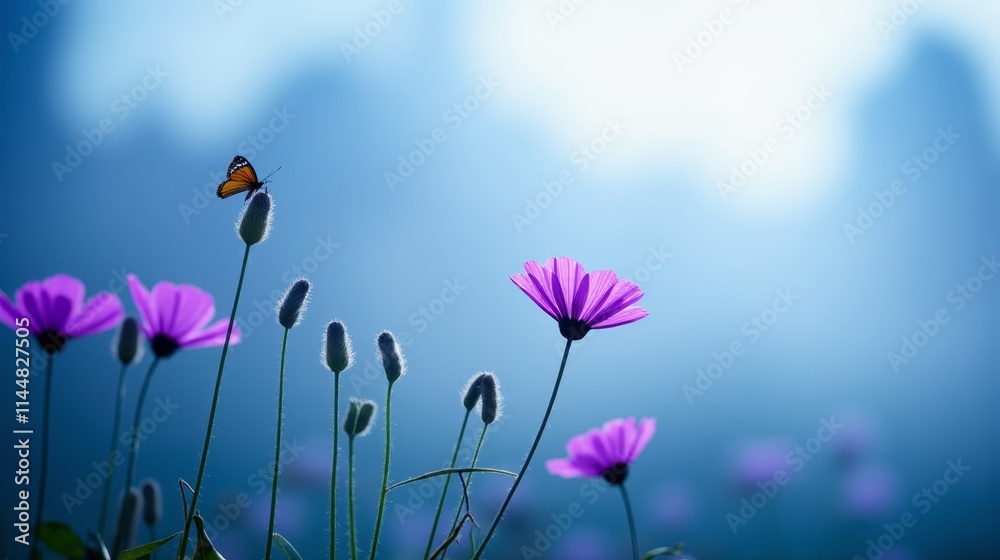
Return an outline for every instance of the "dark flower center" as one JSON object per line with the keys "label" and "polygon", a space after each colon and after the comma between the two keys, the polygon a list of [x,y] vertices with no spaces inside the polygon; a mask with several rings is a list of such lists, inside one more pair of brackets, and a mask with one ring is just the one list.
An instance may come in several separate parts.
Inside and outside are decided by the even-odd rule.
{"label": "dark flower center", "polygon": [[156,334],[151,341],[151,346],[154,353],[157,357],[162,358],[168,357],[180,348],[180,346],[175,340],[168,336],[163,334]]}
{"label": "dark flower center", "polygon": [[61,333],[53,331],[44,331],[37,336],[40,345],[44,351],[51,355],[60,351],[65,345],[68,340],[67,336]]}
{"label": "dark flower center", "polygon": [[618,462],[611,467],[605,470],[602,474],[602,478],[613,485],[618,485],[623,483],[628,473],[628,464],[623,462]]}
{"label": "dark flower center", "polygon": [[564,319],[559,320],[559,325],[560,333],[567,339],[572,341],[581,340],[588,333],[591,328],[587,323],[577,319],[564,318]]}

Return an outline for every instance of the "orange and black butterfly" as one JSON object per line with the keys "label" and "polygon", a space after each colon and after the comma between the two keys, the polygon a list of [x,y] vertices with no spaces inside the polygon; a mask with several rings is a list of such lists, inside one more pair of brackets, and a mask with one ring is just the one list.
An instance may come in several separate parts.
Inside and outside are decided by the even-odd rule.
{"label": "orange and black butterfly", "polygon": [[242,156],[237,155],[230,164],[227,173],[227,179],[218,186],[217,192],[217,196],[223,199],[241,192],[247,191],[246,200],[249,200],[252,195],[258,190],[263,188],[268,179],[273,172],[262,180],[259,180],[255,170],[248,160]]}

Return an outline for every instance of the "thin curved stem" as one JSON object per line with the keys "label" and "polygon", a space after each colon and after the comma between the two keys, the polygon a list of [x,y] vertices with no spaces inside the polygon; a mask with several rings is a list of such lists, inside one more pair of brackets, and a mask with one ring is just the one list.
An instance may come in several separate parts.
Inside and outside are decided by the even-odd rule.
{"label": "thin curved stem", "polygon": [[225,362],[229,347],[244,278],[251,245],[247,244],[245,250],[230,319],[220,361],[206,432],[200,463],[192,498],[191,505],[188,511],[182,538],[178,549],[177,560],[183,560],[186,550],[193,518],[200,492],[207,460],[219,397]]}
{"label": "thin curved stem", "polygon": [[618,485],[624,502],[630,532],[632,551],[633,560],[639,560],[639,551],[636,530],[631,502],[628,494],[623,483]]}
{"label": "thin curved stem", "polygon": [[349,436],[349,478],[348,482],[349,516],[349,526],[351,554],[352,560],[357,560],[357,549],[355,523],[354,492],[354,436]]}
{"label": "thin curved stem", "polygon": [[49,354],[46,366],[46,374],[45,387],[43,395],[43,424],[40,457],[39,490],[36,515],[35,520],[34,537],[31,542],[28,558],[32,559],[36,558],[38,545],[38,529],[43,521],[43,512],[47,473],[48,440],[51,396],[52,373],[54,366],[54,354]]}
{"label": "thin curved stem", "polygon": [[131,436],[131,442],[129,450],[129,459],[126,472],[125,489],[126,494],[131,489],[134,481],[137,458],[140,441],[139,432],[143,408],[150,384],[161,358],[156,357],[151,364],[142,384],[137,403]]}
{"label": "thin curved stem", "polygon": [[375,560],[378,545],[386,498],[388,482],[390,454],[391,448],[391,395],[393,382],[389,382],[387,390],[386,403],[386,416],[385,420],[386,430],[384,462],[382,485],[381,487],[379,505],[370,554],[370,560]]}
{"label": "thin curved stem", "polygon": [[[488,425],[484,423],[470,466],[470,468],[475,468],[478,458],[479,453],[483,444]],[[457,508],[455,517],[448,534],[449,536],[453,534],[462,515],[461,500],[458,508]],[[475,472],[470,472],[465,485],[465,494],[467,495],[471,486],[472,477]],[[446,557],[448,548],[447,545],[443,552]],[[471,509],[471,504],[468,505]],[[463,502],[465,498],[463,495]]]}
{"label": "thin curved stem", "polygon": [[114,454],[116,450],[120,427],[121,411],[126,392],[126,372],[129,364],[122,364],[119,376],[118,391],[113,420],[113,424],[111,432],[111,439],[108,454],[108,473],[105,480],[97,530],[98,532],[103,534],[106,517],[107,507],[109,500],[115,467]]}
{"label": "thin curved stem", "polygon": [[496,529],[529,465],[545,429],[553,407],[561,383],[571,346],[572,340],[567,339],[567,341],[557,377],[544,415],[532,445],[522,466],[497,515],[493,521],[487,533],[472,559],[477,560],[481,557]]}
{"label": "thin curved stem", "polygon": [[331,482],[331,503],[330,526],[330,556],[331,560],[335,560],[336,554],[336,498],[339,443],[339,378],[340,372],[334,372],[334,404],[333,441],[333,452]]}
{"label": "thin curved stem", "polygon": [[270,560],[274,531],[274,527],[280,463],[281,438],[282,432],[283,402],[283,390],[285,374],[285,362],[288,334],[290,329],[285,328],[283,338],[280,364],[278,406],[276,436],[275,459],[274,463],[271,498],[271,505],[268,529],[266,537],[265,560]]}
{"label": "thin curved stem", "polygon": [[[451,474],[446,476],[441,495],[436,510],[434,519],[423,558],[427,560],[430,554],[445,500],[450,482]],[[449,468],[454,468],[457,461],[457,458],[472,409],[468,409],[464,417],[459,434],[450,463]]]}

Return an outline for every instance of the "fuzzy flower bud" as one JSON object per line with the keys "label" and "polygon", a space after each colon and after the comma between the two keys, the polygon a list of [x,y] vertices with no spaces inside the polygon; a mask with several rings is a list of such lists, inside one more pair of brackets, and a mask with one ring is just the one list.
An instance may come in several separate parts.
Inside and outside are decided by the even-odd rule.
{"label": "fuzzy flower bud", "polygon": [[377,336],[377,345],[379,353],[379,358],[384,370],[389,384],[393,383],[403,375],[406,371],[406,366],[400,346],[390,331],[384,331]]}
{"label": "fuzzy flower bud", "polygon": [[462,390],[462,402],[467,411],[470,411],[478,405],[481,393],[481,379],[486,374],[478,373],[467,381]]}
{"label": "fuzzy flower bud", "polygon": [[133,547],[137,533],[142,506],[143,497],[141,492],[136,488],[131,488],[125,495],[122,504],[119,516],[116,538],[113,556],[117,558],[118,553]]}
{"label": "fuzzy flower bud", "polygon": [[141,360],[142,354],[141,334],[138,322],[134,317],[127,317],[122,323],[114,339],[113,346],[113,350],[118,360],[124,365],[131,365]]}
{"label": "fuzzy flower bud", "polygon": [[485,424],[489,424],[496,420],[501,414],[502,400],[496,377],[490,373],[486,373],[481,376],[480,384],[481,386],[481,400],[480,404],[481,418]]}
{"label": "fuzzy flower bud", "polygon": [[142,481],[139,486],[143,497],[143,510],[142,514],[144,523],[150,527],[154,526],[162,517],[162,491],[158,482],[150,477]]}
{"label": "fuzzy flower bud", "polygon": [[267,238],[271,226],[272,218],[271,212],[272,206],[272,199],[269,193],[261,191],[256,193],[244,207],[238,220],[237,231],[242,240],[249,245],[257,244]]}
{"label": "fuzzy flower bud", "polygon": [[298,324],[304,312],[308,302],[308,297],[310,293],[311,285],[307,279],[301,278],[291,284],[277,306],[276,311],[277,319],[280,325],[286,329],[290,329]]}
{"label": "fuzzy flower bud", "polygon": [[364,436],[368,434],[373,426],[374,422],[374,417],[377,411],[377,406],[375,402],[368,400],[360,400],[352,397],[349,402],[349,407],[344,426],[345,431],[349,437]]}
{"label": "fuzzy flower bud", "polygon": [[339,321],[334,321],[329,323],[325,331],[324,342],[322,352],[322,360],[326,367],[332,371],[338,373],[344,371],[353,365],[354,358],[351,339],[347,332],[344,324]]}

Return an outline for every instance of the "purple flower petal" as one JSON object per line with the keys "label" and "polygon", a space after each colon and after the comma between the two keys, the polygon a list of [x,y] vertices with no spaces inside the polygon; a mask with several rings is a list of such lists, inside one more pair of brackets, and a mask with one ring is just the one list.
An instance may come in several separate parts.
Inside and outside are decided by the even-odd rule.
{"label": "purple flower petal", "polygon": [[100,333],[115,327],[121,320],[124,315],[124,310],[120,299],[114,294],[107,292],[100,292],[89,300],[80,312],[70,320],[65,329],[65,333],[72,337],[81,337]]}
{"label": "purple flower petal", "polygon": [[143,327],[143,334],[150,339],[159,332],[159,321],[155,306],[149,292],[135,274],[128,274],[127,279],[131,296],[140,316]]}
{"label": "purple flower petal", "polygon": [[628,457],[627,462],[632,462],[640,455],[654,435],[656,431],[656,420],[653,418],[643,418],[638,425],[637,432],[634,440],[628,453]]}
{"label": "purple flower petal", "polygon": [[638,307],[630,307],[624,309],[600,322],[593,325],[592,328],[599,329],[615,327],[634,322],[648,316],[648,312],[644,308]]}
{"label": "purple flower petal", "polygon": [[32,281],[27,283],[15,293],[16,303],[17,307],[26,313],[30,318],[30,323],[29,330],[33,335],[37,335],[47,329],[46,320],[46,316],[47,306],[44,306],[41,290],[41,283],[37,281]]}
{"label": "purple flower petal", "polygon": [[42,289],[53,298],[59,297],[63,297],[67,299],[70,306],[71,313],[74,314],[78,312],[82,309],[85,297],[85,286],[81,280],[65,274],[57,274],[42,281]]}
{"label": "purple flower petal", "polygon": [[636,284],[626,280],[619,280],[608,295],[607,299],[601,309],[591,318],[590,323],[595,325],[600,324],[637,301],[641,298],[643,294]]}
{"label": "purple flower petal", "polygon": [[554,302],[560,313],[560,317],[579,318],[574,313],[574,302],[576,293],[585,274],[583,267],[579,263],[568,257],[557,257],[546,261],[545,268],[552,273],[552,294]]}
{"label": "purple flower petal", "polygon": [[[207,347],[220,346],[224,344],[229,322],[227,319],[220,319],[202,331],[192,333],[189,336],[178,341],[182,347],[189,348],[202,348]],[[234,324],[233,330],[230,339],[230,344],[236,344],[240,342],[241,338],[241,331],[238,324]]]}
{"label": "purple flower petal", "polygon": [[539,289],[535,284],[533,279],[526,275],[516,274],[509,278],[537,305],[554,319],[558,319],[557,315],[552,311],[552,307],[547,298],[543,294],[539,293]]}
{"label": "purple flower petal", "polygon": [[214,302],[211,295],[192,285],[183,284],[176,287],[177,292],[175,299],[176,305],[174,321],[171,329],[166,333],[179,339],[188,333],[202,330],[211,320],[215,314]]}
{"label": "purple flower petal", "polygon": [[565,478],[595,477],[591,470],[587,469],[582,469],[569,459],[550,459],[545,462],[546,469],[553,475]]}
{"label": "purple flower petal", "polygon": [[591,325],[594,315],[602,309],[608,297],[619,280],[617,274],[610,270],[599,270],[590,272],[587,276],[590,284],[585,303],[580,311],[580,319]]}
{"label": "purple flower petal", "polygon": [[559,319],[560,317],[558,307],[555,302],[551,288],[552,282],[552,273],[537,262],[531,261],[524,263],[524,267],[537,291],[539,294],[543,295],[547,305],[542,308],[554,318]]}

